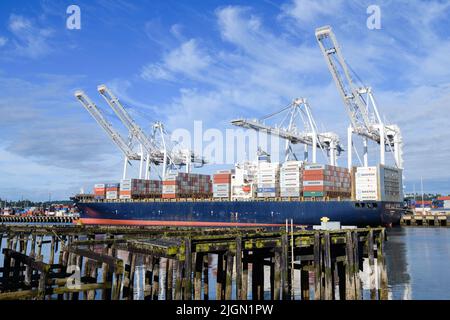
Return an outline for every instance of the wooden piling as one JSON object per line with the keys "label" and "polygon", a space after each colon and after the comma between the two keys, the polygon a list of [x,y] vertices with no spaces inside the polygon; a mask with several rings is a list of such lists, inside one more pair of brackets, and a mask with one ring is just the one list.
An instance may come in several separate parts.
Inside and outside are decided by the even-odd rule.
{"label": "wooden piling", "polygon": [[209,300],[209,256],[206,252],[203,257],[203,300]]}
{"label": "wooden piling", "polygon": [[183,274],[182,276],[183,267],[183,263],[177,259],[175,260],[174,260],[175,280],[175,291],[174,300],[181,300],[182,298],[182,282]]}
{"label": "wooden piling", "polygon": [[[345,268],[345,300],[355,300],[356,294],[356,282],[357,272],[355,264],[354,253],[354,245],[352,236],[351,231],[346,231],[346,246],[345,251],[346,255]],[[341,299],[343,300],[344,296],[342,294]]]}
{"label": "wooden piling", "polygon": [[236,239],[236,300],[242,300],[242,240],[239,236]]}
{"label": "wooden piling", "polygon": [[282,248],[281,249],[281,269],[282,267],[281,275],[282,295],[282,299],[285,300],[290,299],[289,282],[288,280],[289,276],[289,272],[288,268],[289,264],[288,258],[289,260],[288,253],[288,236],[287,234],[283,234],[281,238],[281,244]]}
{"label": "wooden piling", "polygon": [[371,300],[375,300],[377,295],[376,291],[376,287],[375,283],[376,279],[374,263],[374,246],[373,231],[374,230],[370,229],[367,236],[368,238],[366,242],[369,262],[369,274],[370,292],[370,296]]}
{"label": "wooden piling", "polygon": [[310,298],[309,276],[309,271],[304,269],[303,266],[300,271],[301,277],[301,299],[304,300],[309,300]]}
{"label": "wooden piling", "polygon": [[224,290],[223,286],[224,280],[224,254],[222,253],[218,253],[217,256],[217,267],[216,288],[216,300],[222,300],[224,297]]}
{"label": "wooden piling", "polygon": [[241,299],[243,300],[247,300],[248,298],[248,255],[246,251],[243,251],[242,271],[242,294]]}
{"label": "wooden piling", "polygon": [[203,256],[205,256],[201,253],[196,253],[195,256],[195,261],[194,282],[194,300],[201,300],[202,282],[202,276],[203,260]]}
{"label": "wooden piling", "polygon": [[166,264],[167,264],[166,275],[166,290],[165,288],[166,296],[166,300],[172,300],[173,284],[174,264],[174,263],[173,259],[167,259]]}
{"label": "wooden piling", "polygon": [[158,300],[159,298],[160,284],[159,286],[160,276],[160,257],[153,257],[153,263],[154,263],[153,267],[153,271],[152,290],[152,300]]}
{"label": "wooden piling", "polygon": [[282,270],[281,261],[281,253],[279,250],[275,250],[274,255],[274,292],[273,299],[276,300],[280,300],[281,298],[281,294],[280,290],[281,286],[281,268]]}
{"label": "wooden piling", "polygon": [[321,235],[318,231],[314,235],[314,245],[313,249],[314,255],[314,269],[315,277],[314,298],[316,300],[320,300],[322,296],[322,286],[321,255]]}
{"label": "wooden piling", "polygon": [[185,279],[184,296],[184,300],[191,300],[192,298],[192,255],[191,240],[190,238],[186,238],[184,242],[185,246],[185,267],[184,265],[185,272],[185,276],[184,274]]}
{"label": "wooden piling", "polygon": [[226,278],[225,295],[225,299],[227,300],[231,300],[232,298],[232,281],[233,271],[234,265],[233,267],[234,260],[234,256],[232,252],[228,252],[226,256],[227,256],[226,271]]}
{"label": "wooden piling", "polygon": [[333,288],[332,267],[331,257],[330,240],[330,234],[329,232],[325,232],[322,240],[323,244],[323,256],[324,268],[325,286],[325,290],[324,299],[327,300],[332,300],[333,298],[333,292],[332,286]]}
{"label": "wooden piling", "polygon": [[357,300],[361,300],[362,298],[362,287],[361,280],[359,276],[360,265],[359,246],[359,236],[357,231],[356,231],[352,233],[353,243],[353,254],[355,270],[354,275],[355,273],[355,292],[356,290],[355,299]]}

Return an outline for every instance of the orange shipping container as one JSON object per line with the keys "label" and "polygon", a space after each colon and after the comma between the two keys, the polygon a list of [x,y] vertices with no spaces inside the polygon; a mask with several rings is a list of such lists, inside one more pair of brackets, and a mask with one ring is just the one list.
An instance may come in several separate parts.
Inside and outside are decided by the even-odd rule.
{"label": "orange shipping container", "polygon": [[321,180],[325,180],[325,176],[322,174],[315,174],[313,175],[304,175],[303,178],[304,181],[310,181]]}
{"label": "orange shipping container", "polygon": [[176,198],[176,195],[174,194],[162,194],[162,198]]}
{"label": "orange shipping container", "polygon": [[322,186],[304,186],[303,189],[305,191],[324,191],[324,187]]}
{"label": "orange shipping container", "polygon": [[322,174],[322,175],[324,174],[324,170],[318,169],[314,169],[316,170],[304,170],[303,173],[304,176],[313,175]]}
{"label": "orange shipping container", "polygon": [[230,183],[231,182],[231,178],[230,177],[226,178],[218,178],[214,177],[213,179],[213,183],[218,184],[226,183]]}
{"label": "orange shipping container", "polygon": [[163,185],[176,185],[176,182],[178,181],[163,181]]}

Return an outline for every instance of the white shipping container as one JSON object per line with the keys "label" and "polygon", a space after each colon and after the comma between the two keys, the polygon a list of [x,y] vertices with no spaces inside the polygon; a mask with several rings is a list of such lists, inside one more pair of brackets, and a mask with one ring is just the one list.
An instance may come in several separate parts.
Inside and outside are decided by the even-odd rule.
{"label": "white shipping container", "polygon": [[106,199],[117,199],[118,197],[118,192],[116,191],[107,191],[106,194]]}
{"label": "white shipping container", "polygon": [[95,183],[94,188],[98,189],[102,189],[105,188],[105,184],[96,184]]}

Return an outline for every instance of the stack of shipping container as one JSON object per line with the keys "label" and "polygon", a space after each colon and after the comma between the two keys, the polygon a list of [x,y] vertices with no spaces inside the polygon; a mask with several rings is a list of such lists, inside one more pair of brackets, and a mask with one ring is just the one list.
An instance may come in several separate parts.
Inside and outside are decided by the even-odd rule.
{"label": "stack of shipping container", "polygon": [[355,175],[355,186],[356,200],[361,201],[369,200],[378,201],[403,201],[402,178],[402,170],[395,168],[385,166],[381,164],[377,166],[367,167],[357,167]]}
{"label": "stack of shipping container", "polygon": [[234,172],[234,170],[218,170],[213,176],[213,198],[230,199],[231,193],[231,176]]}
{"label": "stack of shipping container", "polygon": [[210,175],[187,173],[175,172],[177,173],[169,173],[166,178],[163,182],[162,193],[162,198],[206,198],[211,196],[211,192],[212,188]]}
{"label": "stack of shipping container", "polygon": [[118,199],[119,197],[119,192],[120,184],[118,183],[110,183],[106,184],[106,199]]}
{"label": "stack of shipping container", "polygon": [[127,199],[150,198],[154,198],[161,197],[162,191],[162,182],[159,180],[134,179],[133,179],[123,179],[120,184],[120,199]]}
{"label": "stack of shipping container", "polygon": [[94,198],[98,200],[104,199],[106,195],[106,185],[104,184],[95,184],[94,187]]}
{"label": "stack of shipping container", "polygon": [[265,198],[278,197],[280,193],[280,167],[279,163],[262,162],[258,164],[257,181],[257,197],[263,197]]}
{"label": "stack of shipping container", "polygon": [[351,193],[351,177],[348,169],[329,165],[317,164],[308,164],[304,166],[303,177],[303,197],[350,197]]}
{"label": "stack of shipping container", "polygon": [[231,200],[248,200],[254,198],[256,195],[256,181],[257,167],[256,163],[252,162],[243,162],[245,163],[236,164],[234,172],[231,176]]}
{"label": "stack of shipping container", "polygon": [[303,180],[303,172],[302,168],[303,162],[301,161],[286,161],[282,166],[280,170],[280,197],[300,197],[302,192]]}

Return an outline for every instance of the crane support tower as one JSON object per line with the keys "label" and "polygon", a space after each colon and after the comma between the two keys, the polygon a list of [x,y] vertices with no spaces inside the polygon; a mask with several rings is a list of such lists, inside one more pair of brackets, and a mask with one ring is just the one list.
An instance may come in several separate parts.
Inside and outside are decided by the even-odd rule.
{"label": "crane support tower", "polygon": [[371,88],[363,85],[357,86],[351,75],[351,68],[343,57],[341,50],[334,34],[330,26],[325,26],[316,29],[315,35],[328,66],[330,72],[343,101],[351,123],[348,129],[348,167],[351,168],[352,164],[352,158],[353,134],[361,136],[363,140],[363,144],[364,166],[368,166],[368,140],[371,140],[380,145],[380,164],[385,165],[385,151],[392,152],[396,166],[401,169],[403,168],[401,131],[397,125],[388,125],[384,124],[380,116]]}
{"label": "crane support tower", "polygon": [[[292,148],[292,144],[303,144],[305,147],[304,156],[304,160],[308,162],[308,147],[312,147],[312,162],[317,163],[317,148],[321,149],[325,156],[329,158],[329,163],[335,167],[337,164],[337,157],[344,150],[340,143],[338,135],[332,132],[319,133],[308,102],[305,98],[298,98],[293,100],[290,104],[281,110],[261,118],[260,120],[255,119],[251,120],[242,118],[230,121],[233,125],[262,132],[279,137],[286,140],[285,149],[285,160],[289,160],[290,157],[297,158]],[[288,111],[281,123],[275,126],[265,124],[266,120],[282,113]],[[296,123],[300,118],[304,124],[302,132]]]}

